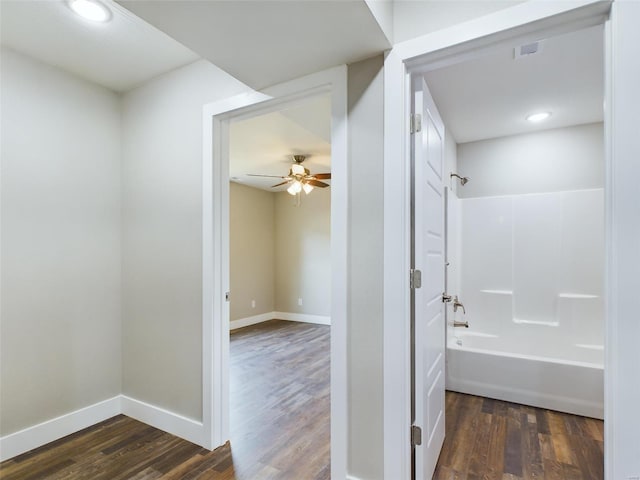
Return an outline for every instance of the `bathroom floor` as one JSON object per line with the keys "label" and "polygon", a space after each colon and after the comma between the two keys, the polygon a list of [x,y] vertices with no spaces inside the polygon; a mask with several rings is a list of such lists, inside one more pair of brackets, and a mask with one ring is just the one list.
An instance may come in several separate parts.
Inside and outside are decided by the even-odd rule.
{"label": "bathroom floor", "polygon": [[600,480],[604,479],[603,466],[603,421],[496,400],[451,392],[446,393],[446,437],[434,478],[436,480],[528,480],[533,479],[556,480]]}

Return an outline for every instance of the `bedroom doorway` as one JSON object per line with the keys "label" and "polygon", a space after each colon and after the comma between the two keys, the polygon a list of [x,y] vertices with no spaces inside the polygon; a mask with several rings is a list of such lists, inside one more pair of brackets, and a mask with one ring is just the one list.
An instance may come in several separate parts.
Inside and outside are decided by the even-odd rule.
{"label": "bedroom doorway", "polygon": [[[347,286],[347,210],[344,206],[348,204],[347,169],[346,104],[347,68],[340,66],[272,87],[262,92],[253,92],[205,106],[203,114],[203,179],[203,324],[204,342],[203,373],[203,392],[205,443],[212,448],[223,444],[232,438],[230,420],[230,301],[233,297],[230,280],[230,161],[231,130],[234,123],[301,105],[315,98],[328,95],[330,99],[331,178],[315,179],[330,184],[330,188],[315,186],[310,194],[304,193],[304,181],[300,186],[303,205],[318,197],[317,191],[330,191],[330,261],[325,257],[323,261],[330,264],[330,376],[330,415],[331,461],[325,472],[337,478],[346,476],[347,426],[346,338]],[[278,176],[287,176],[295,162],[285,157],[290,154],[305,154],[298,152],[282,152],[286,165],[283,173],[277,169]],[[302,164],[312,173],[330,173],[321,169],[309,168],[306,157]],[[294,297],[296,302],[301,298],[304,307],[305,297]]]}

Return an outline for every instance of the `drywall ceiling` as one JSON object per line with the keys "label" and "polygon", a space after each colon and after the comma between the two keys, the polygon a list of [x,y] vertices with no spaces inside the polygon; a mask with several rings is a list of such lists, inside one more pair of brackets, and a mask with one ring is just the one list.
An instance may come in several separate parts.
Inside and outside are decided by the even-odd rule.
{"label": "drywall ceiling", "polygon": [[[457,143],[461,143],[534,131],[602,121],[603,117],[604,86],[603,33],[601,25],[576,32],[543,40],[541,53],[514,60],[513,47],[500,48],[486,56],[427,73],[425,78],[440,113]],[[544,122],[533,124],[525,119],[527,115],[539,111],[550,111],[553,115]]]}
{"label": "drywall ceiling", "polygon": [[331,153],[330,137],[331,123],[331,104],[329,96],[321,96],[284,110],[232,123],[230,130],[230,176],[232,181],[273,192],[286,190],[287,186],[282,186],[274,189],[272,186],[283,181],[277,178],[251,177],[246,174],[262,174],[280,176],[286,176],[292,163],[291,154],[301,154],[309,156],[302,164],[313,173],[330,173]]}
{"label": "drywall ceiling", "polygon": [[390,48],[390,44],[364,0],[316,0],[294,1],[255,0],[237,1],[201,0],[116,0],[121,4],[252,88],[259,89],[331,67],[367,58]]}
{"label": "drywall ceiling", "polygon": [[115,91],[126,91],[160,74],[199,59],[198,55],[113,2],[103,1],[112,11],[112,21],[103,24],[87,21],[76,15],[64,1],[48,1],[2,0],[0,4],[1,32],[0,38],[2,45],[70,72]]}

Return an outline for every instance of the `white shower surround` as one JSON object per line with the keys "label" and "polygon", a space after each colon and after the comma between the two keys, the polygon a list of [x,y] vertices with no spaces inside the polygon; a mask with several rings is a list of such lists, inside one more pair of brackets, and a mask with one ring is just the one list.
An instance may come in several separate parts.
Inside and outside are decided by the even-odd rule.
{"label": "white shower surround", "polygon": [[[447,387],[453,390],[599,418],[603,418],[603,335],[604,193],[602,188],[548,193],[460,199],[451,196],[448,203],[449,235],[450,293],[452,284],[468,311],[464,318],[471,325],[468,330],[449,328]],[[455,320],[463,320],[459,311]]]}

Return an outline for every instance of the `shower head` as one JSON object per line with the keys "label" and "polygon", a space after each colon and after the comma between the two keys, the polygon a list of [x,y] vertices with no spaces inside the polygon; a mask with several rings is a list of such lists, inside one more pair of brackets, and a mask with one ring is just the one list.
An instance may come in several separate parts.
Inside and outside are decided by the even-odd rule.
{"label": "shower head", "polygon": [[453,177],[457,177],[459,180],[462,186],[463,186],[471,180],[467,177],[463,177],[455,173],[451,173],[450,175],[451,179]]}

